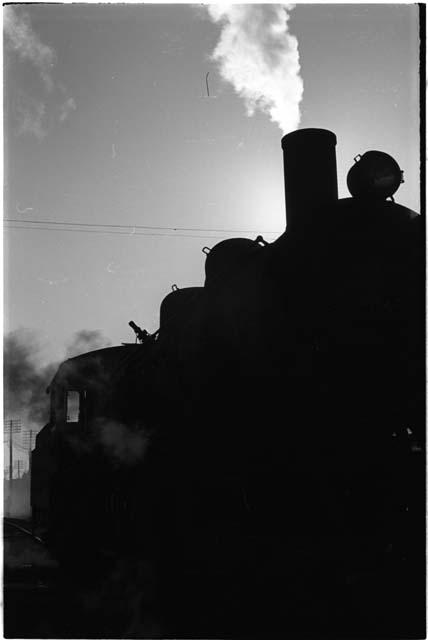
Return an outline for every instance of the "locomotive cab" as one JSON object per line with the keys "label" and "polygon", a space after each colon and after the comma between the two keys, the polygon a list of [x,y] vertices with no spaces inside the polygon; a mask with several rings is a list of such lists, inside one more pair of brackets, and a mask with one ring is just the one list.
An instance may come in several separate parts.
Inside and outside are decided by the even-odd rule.
{"label": "locomotive cab", "polygon": [[49,387],[51,404],[50,421],[38,435],[33,456],[33,474],[32,504],[35,523],[48,529],[48,537],[53,549],[62,560],[69,563],[63,555],[68,546],[94,548],[115,546],[123,531],[138,512],[138,501],[132,497],[139,485],[139,464],[146,445],[141,416],[143,406],[144,372],[150,349],[149,345],[134,344],[97,350],[69,359],[60,366]]}

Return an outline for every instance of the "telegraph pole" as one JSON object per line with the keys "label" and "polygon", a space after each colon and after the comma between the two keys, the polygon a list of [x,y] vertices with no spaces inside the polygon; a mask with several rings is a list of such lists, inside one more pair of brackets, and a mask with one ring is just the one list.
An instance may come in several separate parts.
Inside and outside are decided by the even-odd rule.
{"label": "telegraph pole", "polygon": [[34,536],[36,523],[35,516],[32,504],[32,438],[33,430],[31,429],[27,432],[29,435],[29,448],[28,452],[29,460],[29,467],[30,489],[30,500],[31,514],[32,512],[31,519],[31,530]]}
{"label": "telegraph pole", "polygon": [[14,421],[10,420],[9,427],[10,427],[9,438],[9,480],[11,483],[13,476],[13,426],[13,422]]}
{"label": "telegraph pole", "polygon": [[13,434],[21,432],[21,419],[5,419],[4,424],[4,434],[9,440],[9,472],[8,476],[10,483],[13,479]]}
{"label": "telegraph pole", "polygon": [[29,435],[30,433],[29,444],[29,471],[30,477],[31,479],[32,465],[32,434],[33,432],[30,428]]}

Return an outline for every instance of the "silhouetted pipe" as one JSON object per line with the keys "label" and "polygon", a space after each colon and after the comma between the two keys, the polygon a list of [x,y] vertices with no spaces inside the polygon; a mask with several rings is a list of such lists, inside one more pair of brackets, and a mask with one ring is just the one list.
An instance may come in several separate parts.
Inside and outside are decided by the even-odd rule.
{"label": "silhouetted pipe", "polygon": [[150,335],[146,330],[142,330],[135,322],[131,321],[128,324],[134,331],[139,342],[143,342],[144,340],[150,336]]}
{"label": "silhouetted pipe", "polygon": [[336,143],[336,137],[334,133],[325,129],[311,129],[300,129],[283,137],[281,143],[284,161],[284,177],[287,227],[293,227],[308,220],[315,209],[337,201],[338,197],[336,157],[335,149]]}

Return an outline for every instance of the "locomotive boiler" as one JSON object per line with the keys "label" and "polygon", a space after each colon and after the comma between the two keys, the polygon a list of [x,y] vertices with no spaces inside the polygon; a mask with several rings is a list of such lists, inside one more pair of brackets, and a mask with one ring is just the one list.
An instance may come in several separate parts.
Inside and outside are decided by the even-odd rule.
{"label": "locomotive boiler", "polygon": [[420,619],[424,547],[424,417],[423,238],[421,217],[391,200],[402,179],[402,171],[389,155],[373,151],[360,157],[348,175],[352,198],[338,199],[334,133],[320,129],[302,129],[282,138],[287,223],[285,232],[274,242],[236,238],[220,242],[206,252],[204,287],[175,288],[161,303],[159,331],[142,342],[83,354],[62,364],[51,384],[51,420],[38,436],[33,461],[33,507],[48,530],[48,540],[71,571],[84,565],[102,573],[126,550],[153,560],[158,578],[158,598],[168,630],[176,637],[260,636],[280,628],[297,634],[318,633],[346,637],[350,619],[354,633],[407,632],[408,619]]}

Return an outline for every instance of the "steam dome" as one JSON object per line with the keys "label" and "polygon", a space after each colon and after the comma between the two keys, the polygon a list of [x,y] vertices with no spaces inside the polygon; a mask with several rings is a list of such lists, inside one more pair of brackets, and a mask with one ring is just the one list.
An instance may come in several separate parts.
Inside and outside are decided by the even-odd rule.
{"label": "steam dome", "polygon": [[361,156],[356,156],[355,163],[348,172],[347,181],[348,188],[352,196],[362,198],[370,198],[383,200],[393,196],[403,181],[403,173],[398,164],[393,157],[383,152],[373,150],[365,153]]}

